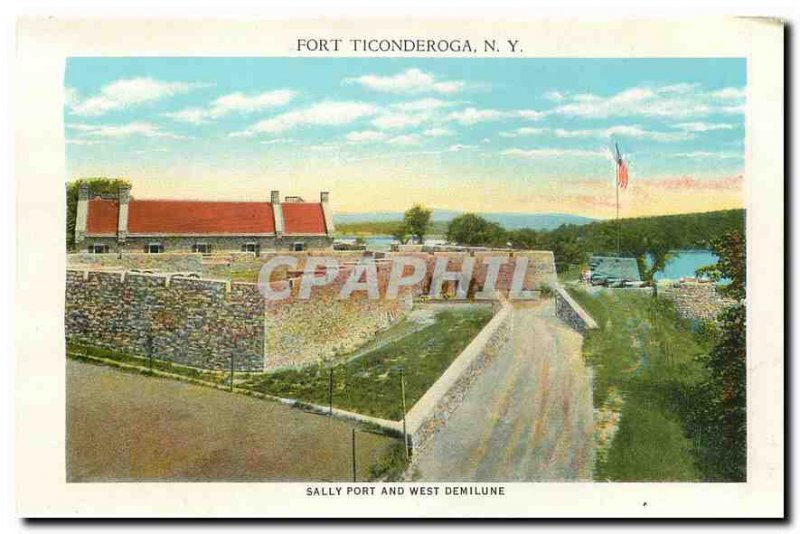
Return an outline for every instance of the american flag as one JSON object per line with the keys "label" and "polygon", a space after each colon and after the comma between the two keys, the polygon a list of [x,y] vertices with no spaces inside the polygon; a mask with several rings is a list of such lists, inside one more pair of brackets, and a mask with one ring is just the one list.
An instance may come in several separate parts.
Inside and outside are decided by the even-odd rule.
{"label": "american flag", "polygon": [[617,166],[616,167],[616,172],[617,186],[623,189],[627,188],[629,177],[628,168],[626,163],[623,159],[619,150],[619,146],[616,146],[616,155],[615,157]]}

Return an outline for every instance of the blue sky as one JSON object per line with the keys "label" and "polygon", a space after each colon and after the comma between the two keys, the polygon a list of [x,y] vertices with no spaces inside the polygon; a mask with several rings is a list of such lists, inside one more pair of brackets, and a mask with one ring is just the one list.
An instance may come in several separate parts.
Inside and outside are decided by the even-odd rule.
{"label": "blue sky", "polygon": [[65,75],[65,123],[68,180],[84,176],[122,176],[131,180],[138,197],[265,198],[270,188],[314,197],[319,189],[330,190],[335,207],[342,212],[401,210],[416,201],[440,208],[486,211],[566,212],[608,217],[607,193],[615,172],[608,150],[616,140],[630,162],[632,180],[627,192],[629,214],[666,213],[740,206],[744,148],[745,61],[741,59],[505,59],[205,58],[70,58]]}

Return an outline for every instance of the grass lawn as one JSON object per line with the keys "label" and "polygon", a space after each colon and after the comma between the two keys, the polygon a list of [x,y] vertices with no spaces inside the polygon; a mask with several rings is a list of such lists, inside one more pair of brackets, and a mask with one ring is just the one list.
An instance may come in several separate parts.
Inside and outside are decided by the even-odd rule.
{"label": "grass lawn", "polygon": [[557,273],[558,280],[562,283],[571,282],[575,282],[581,280],[581,275],[583,270],[583,266],[578,264],[573,264],[575,265],[570,265],[567,269],[561,272]]}
{"label": "grass lawn", "polygon": [[[383,343],[376,343],[372,350],[357,351],[358,356],[333,367],[333,405],[337,408],[392,420],[402,419],[400,369],[404,372],[405,382],[406,406],[408,411],[439,377],[493,316],[491,308],[483,306],[466,306],[462,308],[447,308],[437,312],[431,323],[421,328],[411,328],[404,322],[399,323],[381,335]],[[255,377],[242,386],[269,394],[324,405],[328,404],[330,368],[323,365],[313,365],[301,368],[281,371]],[[405,335],[393,335],[399,330]]]}
{"label": "grass lawn", "polygon": [[688,323],[678,319],[669,303],[631,292],[605,292],[592,296],[582,290],[571,290],[572,294],[597,321],[601,328],[586,335],[584,342],[584,357],[594,370],[593,392],[595,408],[600,408],[614,404],[619,411],[619,425],[608,446],[599,448],[595,476],[597,480],[624,481],[693,481],[702,479],[698,461],[702,454],[688,435],[688,414],[698,408],[695,393],[705,377],[706,370],[698,358],[710,350],[710,346],[690,329]]}
{"label": "grass lawn", "polygon": [[[91,359],[82,357],[87,356],[115,361],[143,368],[142,373],[146,375],[151,363],[148,358],[130,355],[100,347],[67,342],[67,354],[74,359],[81,361],[91,361]],[[182,365],[153,358],[152,363],[152,370],[160,371],[179,375],[194,379],[215,383],[227,383],[230,378],[230,374],[226,372],[206,370]],[[249,373],[236,372],[234,378],[240,380],[242,376],[249,376]]]}

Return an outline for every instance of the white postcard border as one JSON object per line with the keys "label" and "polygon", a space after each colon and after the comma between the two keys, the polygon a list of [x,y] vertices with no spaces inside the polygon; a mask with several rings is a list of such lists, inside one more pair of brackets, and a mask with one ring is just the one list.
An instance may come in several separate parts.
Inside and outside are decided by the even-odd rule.
{"label": "white postcard border", "polygon": [[[538,21],[514,22],[362,20],[352,21],[166,21],[30,19],[19,22],[16,73],[17,267],[17,481],[19,514],[29,517],[69,516],[332,517],[774,517],[783,515],[783,361],[783,31],[780,22],[764,19],[701,19],[666,21]],[[749,356],[748,369],[748,482],[743,484],[613,483],[507,483],[505,497],[398,497],[306,498],[306,483],[65,483],[65,384],[63,312],[65,259],[63,238],[65,162],[63,130],[63,82],[65,59],[70,56],[159,55],[228,56],[300,56],[293,48],[297,36],[312,35],[334,37],[429,37],[521,39],[527,57],[746,57],[748,62],[748,97],[745,178],[748,231]]]}

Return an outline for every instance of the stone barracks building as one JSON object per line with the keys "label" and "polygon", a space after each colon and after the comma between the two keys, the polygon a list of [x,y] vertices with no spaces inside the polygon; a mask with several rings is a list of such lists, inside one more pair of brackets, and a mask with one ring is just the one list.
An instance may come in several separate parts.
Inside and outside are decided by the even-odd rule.
{"label": "stone barracks building", "polygon": [[131,197],[131,187],[121,187],[116,198],[99,197],[91,199],[88,186],[80,186],[76,217],[75,236],[76,248],[93,253],[143,252],[147,253],[182,252],[208,253],[221,252],[253,252],[257,254],[263,250],[289,250],[296,251],[332,247],[334,227],[328,192],[320,192],[320,202],[307,202],[299,197],[287,197],[281,203],[279,191],[272,191],[269,202],[253,201],[137,200]]}

